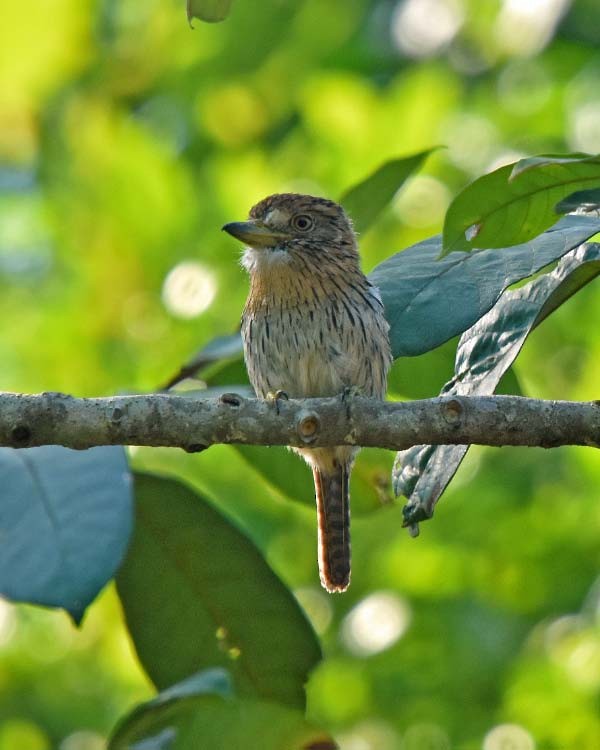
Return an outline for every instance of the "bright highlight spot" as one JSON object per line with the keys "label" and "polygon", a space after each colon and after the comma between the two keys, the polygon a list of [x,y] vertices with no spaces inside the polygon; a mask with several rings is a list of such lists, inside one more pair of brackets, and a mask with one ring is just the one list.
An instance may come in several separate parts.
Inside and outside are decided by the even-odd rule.
{"label": "bright highlight spot", "polygon": [[0,647],[1,647],[9,643],[15,633],[16,627],[16,618],[14,605],[0,598]]}
{"label": "bright highlight spot", "polygon": [[483,750],[535,750],[535,741],[529,732],[521,726],[513,724],[503,724],[497,726],[487,733],[484,739],[483,746]]}
{"label": "bright highlight spot", "polygon": [[496,32],[500,45],[506,52],[522,55],[528,55],[541,51],[550,41],[561,18],[570,5],[570,0],[504,0],[503,6],[497,20]]}
{"label": "bright highlight spot", "polygon": [[399,739],[398,735],[391,726],[382,721],[366,721],[356,726],[351,730],[336,737],[338,744],[340,750],[396,750],[399,746]]}
{"label": "bright highlight spot", "polygon": [[397,5],[392,21],[392,34],[394,42],[400,51],[409,56],[418,58],[432,56],[449,44],[461,27],[464,19],[464,14],[462,3],[458,0],[405,0]]}
{"label": "bright highlight spot", "polygon": [[96,732],[82,730],[73,733],[65,738],[59,746],[59,750],[104,750],[106,747],[106,739]]}
{"label": "bright highlight spot", "polygon": [[590,634],[588,637],[584,638],[575,647],[572,651],[566,663],[567,670],[572,680],[580,686],[592,690],[596,690],[600,685],[600,642]]}
{"label": "bright highlight spot", "polygon": [[345,619],[342,628],[342,637],[348,649],[358,655],[368,655],[380,652],[392,646],[406,631],[411,621],[411,612],[408,604],[394,594],[385,592],[376,592],[363,600],[351,610]]}
{"label": "bright highlight spot", "polygon": [[164,281],[162,293],[163,302],[170,313],[178,317],[189,319],[197,316],[206,310],[214,300],[217,289],[217,285],[212,273],[202,265],[194,261],[185,261],[180,263],[171,270]]}
{"label": "bright highlight spot", "polygon": [[588,102],[574,110],[570,124],[570,135],[569,140],[571,145],[575,150],[593,153],[600,152],[600,100]]}

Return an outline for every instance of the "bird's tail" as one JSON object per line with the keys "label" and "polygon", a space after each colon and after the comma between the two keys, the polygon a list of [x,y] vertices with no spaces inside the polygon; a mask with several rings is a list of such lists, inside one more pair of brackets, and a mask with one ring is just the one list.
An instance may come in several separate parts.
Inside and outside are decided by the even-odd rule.
{"label": "bird's tail", "polygon": [[349,483],[350,466],[344,463],[335,461],[333,467],[325,469],[313,464],[313,472],[315,485],[318,527],[319,565],[321,583],[328,592],[344,592],[350,583],[350,562],[351,558],[350,533]]}

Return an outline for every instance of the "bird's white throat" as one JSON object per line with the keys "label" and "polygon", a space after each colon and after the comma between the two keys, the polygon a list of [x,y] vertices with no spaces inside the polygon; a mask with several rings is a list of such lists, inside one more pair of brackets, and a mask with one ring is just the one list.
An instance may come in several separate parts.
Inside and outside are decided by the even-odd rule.
{"label": "bird's white throat", "polygon": [[272,249],[268,248],[259,248],[245,247],[241,259],[241,264],[249,273],[264,272],[289,264],[290,260],[290,256],[287,250],[277,247]]}

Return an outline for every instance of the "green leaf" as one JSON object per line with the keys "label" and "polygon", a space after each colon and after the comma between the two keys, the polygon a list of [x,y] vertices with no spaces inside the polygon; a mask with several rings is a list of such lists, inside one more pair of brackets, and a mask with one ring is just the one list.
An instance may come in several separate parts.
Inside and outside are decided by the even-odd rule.
{"label": "green leaf", "polygon": [[[527,285],[516,290],[505,292],[493,309],[461,337],[457,351],[454,377],[442,390],[443,395],[483,395],[493,393],[502,377],[517,357],[529,333],[549,315],[584,286],[600,274],[600,244],[591,243],[573,250],[561,260],[553,272],[532,281]],[[406,525],[411,525],[432,516],[435,505],[458,468],[469,446],[415,446],[398,454],[393,475],[395,493],[410,499],[404,511]]]}
{"label": "green leaf", "polygon": [[132,497],[130,477],[124,451],[121,447],[98,447],[83,451],[70,450],[55,445],[26,449],[0,449],[0,483],[2,487],[2,501],[0,505],[0,593],[13,600],[67,609],[76,622],[80,621],[86,608],[113,575],[125,553],[132,526]]}
{"label": "green leaf", "polygon": [[600,185],[600,156],[575,155],[564,157],[532,157],[500,168],[477,179],[456,196],[447,212],[444,225],[442,257],[452,251],[469,251],[475,248],[500,248],[526,242],[534,238],[554,223],[557,204],[575,191]]}
{"label": "green leaf", "polygon": [[418,355],[434,348],[466,330],[490,310],[507,287],[536,273],[600,231],[600,218],[576,215],[564,217],[549,231],[524,244],[504,249],[501,253],[495,250],[483,250],[471,253],[452,253],[438,260],[441,243],[440,236],[428,239],[389,258],[374,269],[369,278],[380,290],[390,328],[390,338],[394,357]]}
{"label": "green leaf", "polygon": [[141,662],[155,684],[160,688],[176,683],[195,671],[218,666],[226,667],[232,674],[239,695],[272,700],[303,709],[305,701],[304,687],[308,674],[322,656],[317,638],[295,599],[268,566],[252,542],[199,495],[178,481],[140,474],[135,477],[136,505],[136,527],[127,557],[117,577],[117,588],[122,601],[128,626]]}
{"label": "green leaf", "polygon": [[203,21],[211,23],[223,21],[229,15],[233,0],[187,0],[187,16],[190,24],[193,18],[197,18]]}
{"label": "green leaf", "polygon": [[562,200],[555,206],[555,212],[560,214],[572,212],[581,209],[584,211],[594,211],[600,209],[600,189],[592,189],[588,190],[578,191],[573,193]]}
{"label": "green leaf", "polygon": [[[161,692],[153,699],[137,706],[120,722],[113,733],[109,743],[109,750],[122,750],[143,739],[156,738],[155,747],[171,746],[176,734],[175,726],[182,709],[186,707],[195,699],[201,696],[216,696],[230,699],[233,695],[230,675],[225,669],[217,668],[195,674]],[[163,742],[168,737],[168,743]]]}
{"label": "green leaf", "polygon": [[233,699],[224,670],[211,670],[193,676],[161,693],[154,699],[136,708],[119,725],[109,743],[109,750],[154,750],[206,748],[213,750],[230,750],[234,748],[260,748],[264,750],[308,750],[314,748],[335,750],[337,746],[329,736],[307,723],[300,712],[271,702]]}
{"label": "green leaf", "polygon": [[251,700],[238,700],[234,701],[212,700],[210,705],[194,713],[176,746],[176,750],[189,750],[193,748],[209,748],[216,750],[230,750],[234,748],[260,748],[260,750],[336,750],[338,746],[328,733],[316,728],[308,723],[301,712],[270,702]]}
{"label": "green leaf", "polygon": [[340,203],[352,218],[357,233],[364,233],[370,228],[381,213],[391,201],[400,188],[413,172],[419,169],[428,156],[436,149],[432,148],[407,157],[394,159],[385,163],[368,177],[345,192],[340,199]]}

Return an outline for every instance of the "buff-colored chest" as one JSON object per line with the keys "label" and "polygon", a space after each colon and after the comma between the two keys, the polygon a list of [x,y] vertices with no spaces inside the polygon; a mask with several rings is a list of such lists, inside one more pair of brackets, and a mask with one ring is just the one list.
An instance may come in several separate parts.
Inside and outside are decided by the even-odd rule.
{"label": "buff-colored chest", "polygon": [[326,278],[310,286],[292,273],[278,277],[253,279],[242,323],[245,357],[250,380],[259,398],[282,389],[291,397],[331,396],[340,394],[346,387],[357,387],[366,395],[384,398],[387,372],[391,360],[388,339],[388,327],[375,291],[362,276],[350,286],[339,279],[329,284]]}

